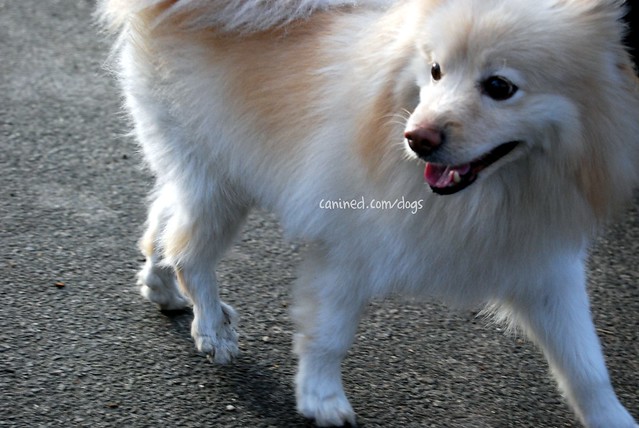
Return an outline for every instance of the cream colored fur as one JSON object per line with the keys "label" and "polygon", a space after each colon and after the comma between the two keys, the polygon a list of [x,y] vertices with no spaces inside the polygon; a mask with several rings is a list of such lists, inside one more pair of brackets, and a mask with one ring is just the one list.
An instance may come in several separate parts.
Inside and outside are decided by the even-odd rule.
{"label": "cream colored fur", "polygon": [[[148,260],[138,279],[144,296],[166,308],[183,307],[190,299],[194,313],[192,332],[197,347],[218,362],[229,362],[237,352],[236,312],[219,300],[214,267],[230,244],[252,206],[258,205],[277,213],[288,236],[306,240],[311,248],[295,287],[296,352],[300,359],[296,385],[298,411],[322,426],[355,423],[355,415],[341,387],[340,364],[354,338],[361,311],[370,299],[395,293],[440,299],[454,306],[484,305],[523,329],[539,344],[577,417],[589,428],[637,426],[614,394],[589,311],[584,279],[587,248],[596,231],[631,195],[639,175],[639,88],[627,54],[621,44],[621,2],[610,0],[411,0],[384,7],[384,2],[298,0],[294,1],[108,0],[100,4],[100,16],[122,32],[117,69],[139,141],[158,183],[141,247]],[[448,197],[433,194],[423,182],[424,164],[407,145],[403,133],[414,126],[447,130],[444,144],[425,160],[455,166],[479,159],[505,142],[520,141],[514,150],[479,173],[475,183]],[[480,88],[490,76],[505,77],[519,89],[507,100],[493,100]],[[441,65],[442,78],[431,77],[433,63]]]}

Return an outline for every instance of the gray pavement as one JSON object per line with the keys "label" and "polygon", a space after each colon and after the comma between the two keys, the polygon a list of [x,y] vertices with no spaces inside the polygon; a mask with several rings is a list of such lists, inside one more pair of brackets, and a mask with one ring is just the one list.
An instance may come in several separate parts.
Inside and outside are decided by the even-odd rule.
{"label": "gray pavement", "polygon": [[[292,383],[295,362],[290,350],[292,329],[288,314],[289,291],[299,257],[297,248],[282,241],[277,222],[266,213],[254,213],[238,243],[219,269],[224,298],[241,312],[241,354],[237,362],[225,367],[214,366],[194,350],[189,334],[190,314],[163,314],[139,297],[133,276],[142,261],[135,247],[145,216],[145,197],[152,179],[142,167],[134,142],[122,135],[126,128],[115,85],[102,68],[109,49],[91,22],[92,0],[0,0],[0,401],[0,427],[78,426],[105,427],[306,427],[306,422],[295,414]],[[362,427],[577,427],[572,415],[556,391],[540,353],[528,342],[508,335],[471,312],[453,312],[439,305],[394,302],[374,303],[363,322],[355,346],[345,364],[345,383]],[[594,315],[618,395],[635,417],[639,417],[639,199],[611,229],[592,252],[590,278]]]}

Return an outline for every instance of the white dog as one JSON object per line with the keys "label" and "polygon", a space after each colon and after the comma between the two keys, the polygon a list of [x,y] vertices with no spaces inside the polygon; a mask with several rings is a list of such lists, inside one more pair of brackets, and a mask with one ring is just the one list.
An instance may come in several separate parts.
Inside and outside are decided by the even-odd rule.
{"label": "white dog", "polygon": [[621,40],[623,7],[619,0],[410,0],[393,4],[347,0],[102,0],[99,14],[114,28],[121,30],[118,70],[137,137],[158,182],[141,247],[148,261],[138,277],[143,295],[167,310],[193,305],[192,335],[198,349],[223,364],[237,355],[236,311],[219,300],[215,268],[252,206],[259,205],[277,213],[288,235],[306,240],[312,247],[295,288],[296,352],[299,358],[296,388],[298,410],[321,426],[355,423],[355,415],[341,387],[340,363],[353,341],[362,310],[371,298],[396,293],[440,299],[454,306],[484,305],[499,317],[522,328],[543,350],[561,389],[581,421],[590,428],[631,428],[637,425],[614,394],[591,318],[585,286],[586,250],[596,230],[630,195],[638,180],[639,150],[639,85]]}

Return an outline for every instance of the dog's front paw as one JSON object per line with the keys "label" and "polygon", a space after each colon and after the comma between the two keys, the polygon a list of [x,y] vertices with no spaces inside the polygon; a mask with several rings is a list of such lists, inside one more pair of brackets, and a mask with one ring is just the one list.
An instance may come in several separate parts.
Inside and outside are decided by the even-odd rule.
{"label": "dog's front paw", "polygon": [[207,319],[196,314],[193,321],[191,332],[196,346],[199,351],[206,354],[208,359],[219,364],[226,364],[232,361],[239,353],[238,342],[238,334],[235,327],[237,324],[238,317],[234,309],[230,306],[220,301],[222,316],[214,320]]}
{"label": "dog's front paw", "polygon": [[137,283],[140,288],[140,293],[148,300],[158,305],[161,310],[172,311],[181,310],[190,306],[189,300],[179,292],[174,273],[172,268],[168,267],[159,267],[149,262],[143,268],[137,275]]}
{"label": "dog's front paw", "polygon": [[343,391],[327,395],[320,390],[298,392],[297,403],[298,412],[308,419],[314,420],[315,424],[320,427],[339,427],[348,424],[352,426],[356,426],[356,416],[350,404]]}

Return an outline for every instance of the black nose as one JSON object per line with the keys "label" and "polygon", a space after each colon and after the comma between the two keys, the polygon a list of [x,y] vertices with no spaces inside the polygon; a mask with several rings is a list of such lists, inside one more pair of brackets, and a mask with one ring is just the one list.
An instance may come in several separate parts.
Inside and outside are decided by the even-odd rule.
{"label": "black nose", "polygon": [[442,130],[436,127],[414,127],[414,128],[407,130],[404,135],[410,148],[418,155],[423,157],[428,156],[434,152],[437,148],[441,146],[444,140],[444,134]]}

